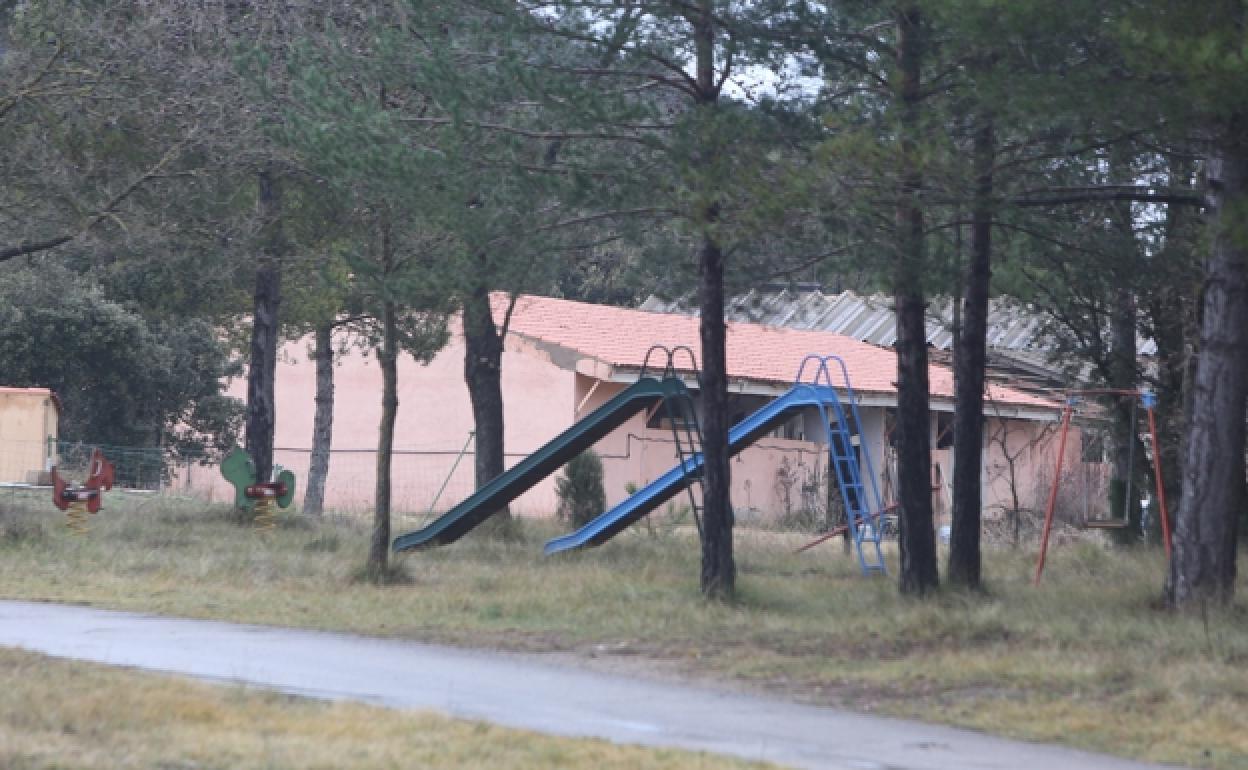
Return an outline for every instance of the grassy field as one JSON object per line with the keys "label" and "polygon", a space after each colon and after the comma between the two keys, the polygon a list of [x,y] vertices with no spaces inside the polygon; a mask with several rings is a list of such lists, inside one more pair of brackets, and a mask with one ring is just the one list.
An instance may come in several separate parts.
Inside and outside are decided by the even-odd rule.
{"label": "grassy field", "polygon": [[420,767],[430,770],[469,768],[536,769],[553,767],[667,770],[766,767],[703,754],[620,746],[597,740],[556,738],[484,724],[350,703],[328,703],[233,687],[214,686],[177,678],[54,659],[0,647],[0,766],[9,770],[53,769],[256,770]]}
{"label": "grassy field", "polygon": [[739,601],[727,606],[703,602],[697,592],[698,550],[692,537],[624,534],[603,548],[563,558],[541,558],[541,541],[554,531],[525,523],[520,541],[505,544],[472,537],[450,547],[403,558],[409,583],[378,588],[352,580],[365,552],[365,532],[357,521],[291,522],[267,535],[238,524],[229,513],[157,498],[110,506],[85,537],[71,536],[50,504],[0,496],[0,596],[85,602],[95,605],[514,649],[560,651],[615,666],[730,681],[815,702],[974,727],[1003,735],[1048,741],[1144,759],[1218,768],[1248,768],[1248,607],[1242,598],[1232,609],[1177,616],[1156,607],[1164,566],[1158,553],[1118,554],[1087,542],[1056,547],[1042,588],[1030,587],[1033,552],[989,552],[987,595],[946,592],[927,603],[901,599],[890,579],[863,579],[836,543],[794,556],[794,536],[744,531],[738,537]]}

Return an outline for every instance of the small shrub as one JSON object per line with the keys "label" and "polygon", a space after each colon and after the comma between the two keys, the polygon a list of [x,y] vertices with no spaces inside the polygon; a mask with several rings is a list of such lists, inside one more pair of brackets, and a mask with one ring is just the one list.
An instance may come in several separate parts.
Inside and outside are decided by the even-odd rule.
{"label": "small shrub", "polygon": [[559,500],[557,514],[559,519],[577,527],[583,526],[606,509],[605,490],[603,484],[603,466],[600,458],[592,449],[587,451],[568,462],[563,475],[556,479],[556,492]]}
{"label": "small shrub", "polygon": [[777,517],[775,526],[782,531],[810,534],[820,532],[823,527],[825,517],[823,512],[802,506],[804,507],[790,509]]}

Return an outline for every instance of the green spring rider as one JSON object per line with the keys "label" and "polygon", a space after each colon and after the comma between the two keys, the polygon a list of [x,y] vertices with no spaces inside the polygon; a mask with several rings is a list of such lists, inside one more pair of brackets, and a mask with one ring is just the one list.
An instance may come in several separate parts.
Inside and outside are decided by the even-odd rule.
{"label": "green spring rider", "polygon": [[284,469],[280,470],[273,481],[258,483],[254,462],[242,448],[236,447],[222,459],[221,470],[223,477],[233,485],[236,491],[235,502],[237,508],[254,511],[254,522],[256,529],[266,531],[271,530],[276,526],[277,506],[285,510],[293,501],[296,487],[294,472]]}

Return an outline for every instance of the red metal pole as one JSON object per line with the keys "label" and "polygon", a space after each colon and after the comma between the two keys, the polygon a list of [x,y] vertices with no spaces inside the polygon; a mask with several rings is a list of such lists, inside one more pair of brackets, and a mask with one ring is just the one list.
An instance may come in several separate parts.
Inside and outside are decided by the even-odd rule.
{"label": "red metal pole", "polygon": [[1044,568],[1053,517],[1060,480],[1060,476],[1070,422],[1073,412],[1073,404],[1068,400],[1063,414],[1061,432],[1053,482],[1046,509],[1045,519],[1040,552],[1032,585],[1038,585]]}
{"label": "red metal pole", "polygon": [[1170,525],[1164,491],[1162,464],[1157,432],[1154,409],[1148,405],[1147,410],[1153,454],[1157,495],[1159,504],[1159,510],[1163,533],[1163,539],[1167,560],[1171,559],[1171,538]]}
{"label": "red metal pole", "polygon": [[1122,389],[1101,388],[1097,389],[1085,389],[1069,390],[1065,392],[1069,395],[1074,396],[1109,395],[1126,395],[1139,396],[1139,391],[1132,389]]}

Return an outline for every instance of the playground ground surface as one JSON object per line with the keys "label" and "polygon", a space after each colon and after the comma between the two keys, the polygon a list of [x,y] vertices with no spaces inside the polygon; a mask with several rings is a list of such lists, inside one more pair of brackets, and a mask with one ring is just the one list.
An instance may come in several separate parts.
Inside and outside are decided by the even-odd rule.
{"label": "playground ground surface", "polygon": [[898,597],[892,579],[864,579],[836,542],[794,556],[801,536],[738,530],[739,600],[727,606],[704,602],[697,591],[697,539],[682,531],[660,536],[628,531],[603,548],[547,560],[540,555],[543,540],[558,531],[546,522],[521,522],[519,540],[506,543],[472,535],[455,545],[398,559],[410,581],[382,587],[356,582],[368,532],[358,519],[288,520],[274,532],[258,533],[237,522],[229,510],[158,498],[111,497],[85,537],[71,536],[47,501],[0,495],[0,596],[53,600],[187,616],[357,632],[483,647],[558,652],[589,665],[690,679],[713,679],[800,700],[975,728],[1006,736],[1058,743],[1140,759],[1214,768],[1248,768],[1248,601],[1247,580],[1234,607],[1177,616],[1156,605],[1164,569],[1160,553],[1115,553],[1089,542],[1055,547],[1042,588],[1030,587],[1034,549],[990,551],[986,556],[987,594],[947,591],[925,603]]}

